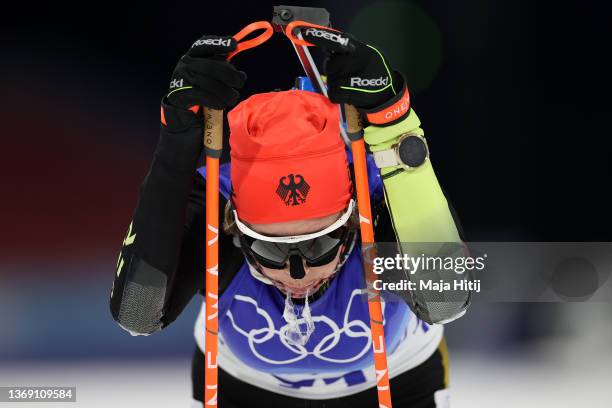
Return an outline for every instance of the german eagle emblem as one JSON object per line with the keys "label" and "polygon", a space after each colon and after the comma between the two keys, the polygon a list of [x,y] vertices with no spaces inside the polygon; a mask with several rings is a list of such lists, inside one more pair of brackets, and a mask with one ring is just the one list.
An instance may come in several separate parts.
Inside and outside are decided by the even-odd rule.
{"label": "german eagle emblem", "polygon": [[308,194],[310,187],[302,175],[296,174],[289,174],[288,176],[284,176],[279,179],[279,184],[276,190],[277,195],[280,197],[287,206],[295,206],[304,203]]}

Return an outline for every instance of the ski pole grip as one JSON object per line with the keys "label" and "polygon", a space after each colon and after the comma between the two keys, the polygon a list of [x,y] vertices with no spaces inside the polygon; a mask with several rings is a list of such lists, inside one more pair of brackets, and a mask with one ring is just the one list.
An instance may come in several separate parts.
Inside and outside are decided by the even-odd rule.
{"label": "ski pole grip", "polygon": [[220,158],[222,150],[223,138],[223,112],[222,110],[203,107],[204,121],[204,144],[206,157],[207,156],[215,158]]}
{"label": "ski pole grip", "polygon": [[345,116],[347,127],[348,138],[352,141],[356,141],[363,138],[363,124],[361,116],[355,106],[348,104],[344,105]]}

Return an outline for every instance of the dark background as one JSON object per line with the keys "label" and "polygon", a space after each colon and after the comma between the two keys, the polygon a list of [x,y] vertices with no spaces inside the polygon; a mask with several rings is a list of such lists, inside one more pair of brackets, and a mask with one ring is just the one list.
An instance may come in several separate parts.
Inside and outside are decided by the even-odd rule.
{"label": "dark background", "polygon": [[[356,30],[364,42],[369,40],[367,32],[376,32],[379,47],[396,56],[403,48],[413,101],[428,136],[437,173],[463,223],[467,240],[608,240],[610,223],[606,189],[610,167],[605,143],[610,134],[604,122],[609,109],[610,65],[607,55],[610,26],[609,14],[593,1],[570,1],[538,6],[529,1],[478,1],[463,2],[437,1],[404,2],[432,19],[440,39],[439,63],[424,81],[422,71],[430,68],[427,57],[429,36],[410,15],[394,16],[392,7],[402,2],[382,2],[383,18],[359,20],[359,10],[377,2],[312,2],[308,5],[328,7],[334,26],[348,30],[356,19],[363,23]],[[106,2],[98,4],[29,4],[5,15],[1,57],[2,121],[2,184],[3,256],[33,253],[48,257],[66,251],[81,254],[117,251],[136,199],[137,188],[145,174],[158,136],[158,101],[166,91],[173,66],[192,41],[205,33],[232,34],[251,21],[270,18],[273,2],[228,0],[223,2],[157,3]],[[287,41],[279,36],[255,51],[242,54],[233,61],[250,76],[244,94],[289,87],[301,69]],[[422,52],[407,56],[412,49]]]}
{"label": "dark background", "polygon": [[[0,359],[12,360],[171,355],[188,356],[193,347],[192,324],[199,305],[194,302],[171,328],[148,339],[131,339],[113,323],[107,305],[116,259],[158,138],[160,98],[166,93],[175,62],[201,34],[233,34],[252,21],[271,18],[273,2],[227,0],[220,2],[128,2],[16,4],[4,9],[0,40],[1,137],[0,332]],[[610,14],[602,2],[591,0],[549,2],[497,0],[447,1],[358,1],[297,2],[330,10],[333,24],[379,46],[406,75],[413,102],[427,136],[436,173],[460,217],[467,241],[610,241],[609,180],[611,169],[608,147],[610,106]],[[476,308],[448,331],[458,344],[505,351],[546,334],[556,334],[574,315],[562,314],[558,304]],[[238,55],[233,62],[250,76],[242,96],[290,86],[302,70],[287,40],[278,35],[257,50]]]}

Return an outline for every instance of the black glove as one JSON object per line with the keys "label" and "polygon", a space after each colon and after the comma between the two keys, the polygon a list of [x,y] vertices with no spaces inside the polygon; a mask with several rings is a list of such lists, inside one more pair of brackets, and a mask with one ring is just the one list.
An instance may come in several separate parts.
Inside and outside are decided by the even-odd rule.
{"label": "black glove", "polygon": [[397,72],[393,71],[384,55],[374,47],[363,43],[359,41],[349,34],[313,28],[306,28],[301,31],[305,40],[326,50],[328,54],[324,64],[324,72],[327,76],[329,99],[335,103],[347,103],[364,110],[375,108],[387,103],[403,90],[404,84],[403,77]]}
{"label": "black glove", "polygon": [[230,63],[226,61],[227,54],[236,49],[237,43],[232,37],[205,35],[196,41],[185,55],[179,61],[173,73],[167,98],[168,102],[174,107],[188,109],[193,106],[204,106],[217,109],[224,109],[235,105],[239,97],[238,89],[242,88],[246,79],[246,74],[238,70]]}

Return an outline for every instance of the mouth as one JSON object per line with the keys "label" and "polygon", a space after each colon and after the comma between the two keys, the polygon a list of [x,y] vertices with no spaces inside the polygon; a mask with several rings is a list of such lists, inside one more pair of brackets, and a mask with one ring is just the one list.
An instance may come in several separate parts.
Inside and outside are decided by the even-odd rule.
{"label": "mouth", "polygon": [[280,284],[276,286],[284,293],[290,292],[292,297],[297,298],[302,298],[309,294],[314,294],[327,279],[323,279],[325,280],[320,280],[312,283],[306,286],[300,287],[294,287],[287,285]]}

